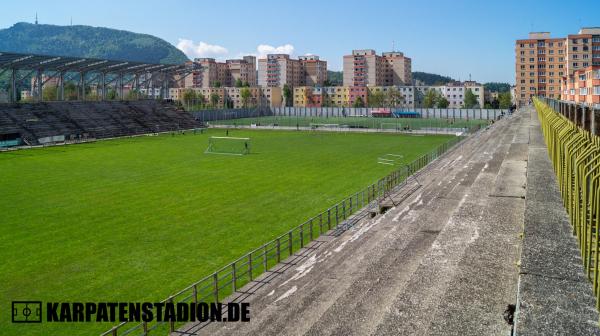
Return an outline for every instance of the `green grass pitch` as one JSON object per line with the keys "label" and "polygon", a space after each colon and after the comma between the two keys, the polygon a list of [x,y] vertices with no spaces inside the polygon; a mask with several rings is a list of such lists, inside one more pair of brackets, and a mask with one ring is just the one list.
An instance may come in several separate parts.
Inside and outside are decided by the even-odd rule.
{"label": "green grass pitch", "polygon": [[395,167],[376,163],[383,154],[402,154],[406,163],[449,140],[449,136],[416,136],[387,134],[230,130],[229,136],[251,137],[252,153],[244,156],[204,155],[209,136],[224,136],[225,130],[209,130],[203,134],[169,135],[141,137],[0,153],[0,257],[2,264],[0,275],[0,305],[5,308],[0,316],[3,335],[66,335],[95,334],[110,328],[113,324],[73,323],[11,324],[7,308],[12,300],[71,301],[157,301],[201,278],[254,248],[297,225],[322,210],[384,176]]}
{"label": "green grass pitch", "polygon": [[469,120],[461,119],[419,118],[376,118],[354,117],[299,117],[277,116],[267,116],[265,117],[246,118],[227,120],[209,121],[214,125],[242,125],[259,124],[263,126],[279,125],[277,126],[307,127],[313,124],[337,124],[341,126],[357,127],[375,129],[402,129],[406,127],[412,130],[417,130],[425,128],[467,128],[478,125],[488,125],[490,121],[473,119]]}

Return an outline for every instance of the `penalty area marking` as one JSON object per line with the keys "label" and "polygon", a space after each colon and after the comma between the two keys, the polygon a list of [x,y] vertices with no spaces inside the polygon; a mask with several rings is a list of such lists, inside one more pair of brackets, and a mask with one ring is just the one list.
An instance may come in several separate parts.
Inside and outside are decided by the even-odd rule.
{"label": "penalty area marking", "polygon": [[378,162],[376,162],[380,164],[391,165],[395,165],[398,163],[400,163],[396,161],[403,158],[403,155],[395,154],[384,154],[384,155],[378,158]]}

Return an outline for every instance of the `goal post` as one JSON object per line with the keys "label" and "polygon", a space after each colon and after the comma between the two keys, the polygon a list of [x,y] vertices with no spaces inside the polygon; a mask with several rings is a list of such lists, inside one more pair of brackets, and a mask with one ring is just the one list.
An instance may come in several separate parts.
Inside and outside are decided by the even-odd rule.
{"label": "goal post", "polygon": [[251,143],[251,138],[231,137],[220,137],[210,136],[208,142],[208,146],[205,153],[214,154],[237,155],[245,155],[250,153]]}
{"label": "goal post", "polygon": [[380,123],[380,129],[383,130],[401,130],[401,126],[402,126],[400,122],[394,123],[388,123],[382,122],[384,123]]}
{"label": "goal post", "polygon": [[336,129],[340,128],[340,125],[335,123],[310,123],[309,125],[311,130],[322,129]]}

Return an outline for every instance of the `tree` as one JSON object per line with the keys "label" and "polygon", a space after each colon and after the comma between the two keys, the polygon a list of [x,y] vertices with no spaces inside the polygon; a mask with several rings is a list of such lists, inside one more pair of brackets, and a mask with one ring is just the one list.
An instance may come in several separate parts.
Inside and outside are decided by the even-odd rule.
{"label": "tree", "polygon": [[245,81],[244,81],[242,86],[245,87],[250,87],[250,86],[249,82]]}
{"label": "tree", "polygon": [[240,95],[243,107],[246,108],[248,107],[248,103],[251,97],[251,93],[249,88],[245,87],[240,90]]}
{"label": "tree", "polygon": [[329,95],[325,89],[323,87],[321,95],[321,107],[330,107],[331,105],[330,99]]}
{"label": "tree", "polygon": [[234,108],[234,104],[233,100],[228,97],[223,98],[225,99],[224,102],[224,106],[227,108]]}
{"label": "tree", "polygon": [[512,105],[512,96],[509,90],[508,92],[503,92],[499,94],[498,99],[499,103],[499,107],[502,109],[506,109],[511,107]]}
{"label": "tree", "polygon": [[490,103],[491,108],[494,109],[498,109],[500,105],[500,103],[498,99],[497,98],[493,98],[495,99]]}
{"label": "tree", "polygon": [[423,107],[424,97],[424,96],[423,92],[415,87],[414,92],[414,97],[415,107]]}
{"label": "tree", "polygon": [[135,100],[140,98],[141,94],[138,90],[134,89],[132,89],[127,93],[126,98],[128,100]]}
{"label": "tree", "polygon": [[464,107],[467,108],[473,108],[479,106],[479,102],[478,102],[477,98],[470,88],[468,90],[467,88],[464,98]]}
{"label": "tree", "polygon": [[206,99],[204,95],[200,93],[197,93],[196,96],[195,105],[199,107],[204,107],[206,104]]}
{"label": "tree", "polygon": [[219,94],[215,93],[212,93],[210,96],[211,107],[216,108],[220,99],[220,98]]}
{"label": "tree", "polygon": [[325,83],[324,86],[341,86],[342,86],[343,82],[343,72],[341,71],[332,71],[328,70],[327,73],[327,85]]}
{"label": "tree", "polygon": [[285,101],[285,106],[292,106],[293,100],[292,95],[292,91],[290,87],[286,84],[284,84],[283,89],[283,94]]}
{"label": "tree", "polygon": [[358,96],[354,102],[353,107],[358,108],[366,107],[362,99],[363,98],[359,96],[359,98]]}
{"label": "tree", "polygon": [[438,101],[437,103],[437,107],[440,108],[448,108],[448,107],[450,103],[445,96],[441,96]]}
{"label": "tree", "polygon": [[239,88],[243,86],[243,84],[242,80],[238,78],[235,82],[235,87]]}
{"label": "tree", "polygon": [[192,89],[185,89],[182,95],[182,100],[184,104],[184,105],[188,106],[191,104],[193,104],[197,97],[197,96],[194,90]]}
{"label": "tree", "polygon": [[42,99],[45,101],[52,101],[57,99],[57,95],[58,89],[57,91],[57,86],[53,85],[45,85],[42,90]]}
{"label": "tree", "polygon": [[86,100],[91,101],[98,101],[100,97],[99,97],[97,92],[95,91],[91,91],[87,93],[86,94]]}
{"label": "tree", "polygon": [[76,85],[72,82],[66,82],[64,86],[64,96],[66,100],[77,100],[78,98],[78,89]]}
{"label": "tree", "polygon": [[222,87],[221,86],[221,82],[219,81],[214,81],[213,83],[213,87],[218,88]]}
{"label": "tree", "polygon": [[107,93],[106,95],[106,99],[109,100],[116,100],[117,98],[117,93],[115,89],[111,88]]}
{"label": "tree", "polygon": [[492,82],[487,83],[483,84],[485,91],[492,92],[497,92],[501,93],[504,92],[508,92],[510,91],[511,85],[508,83]]}
{"label": "tree", "polygon": [[371,107],[383,107],[385,98],[384,93],[379,91],[373,91],[369,90],[368,93],[368,106]]}
{"label": "tree", "polygon": [[413,80],[422,82],[424,86],[425,85],[444,85],[450,82],[452,82],[455,80],[452,78],[447,76],[443,76],[435,74],[428,73],[422,72],[413,72],[412,75]]}
{"label": "tree", "polygon": [[423,99],[423,106],[426,108],[432,108],[436,106],[440,98],[440,95],[437,90],[433,89],[428,89]]}
{"label": "tree", "polygon": [[390,87],[387,92],[385,99],[385,104],[388,106],[393,107],[397,107],[403,104],[404,100],[404,96],[401,94],[399,90],[394,87]]}

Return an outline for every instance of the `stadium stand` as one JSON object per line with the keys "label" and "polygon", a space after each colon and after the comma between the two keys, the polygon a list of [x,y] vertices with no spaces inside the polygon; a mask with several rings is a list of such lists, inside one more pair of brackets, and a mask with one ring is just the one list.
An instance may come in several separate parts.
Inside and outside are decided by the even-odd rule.
{"label": "stadium stand", "polygon": [[0,135],[18,134],[25,144],[36,145],[52,142],[93,138],[98,139],[196,128],[200,126],[192,115],[177,107],[172,102],[152,100],[138,100],[138,101],[58,102],[50,102],[19,104],[0,104]]}

